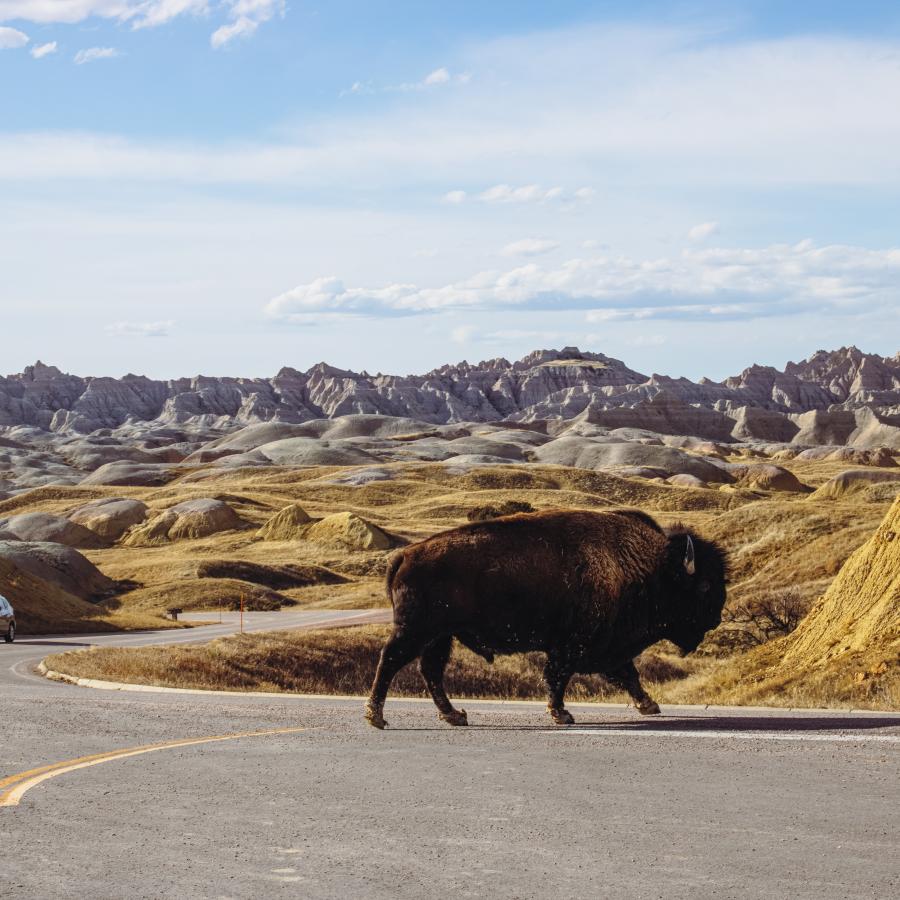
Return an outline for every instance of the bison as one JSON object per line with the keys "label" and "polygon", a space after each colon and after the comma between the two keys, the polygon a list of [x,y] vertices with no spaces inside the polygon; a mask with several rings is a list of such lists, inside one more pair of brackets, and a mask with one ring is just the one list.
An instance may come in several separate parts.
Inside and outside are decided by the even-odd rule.
{"label": "bison", "polygon": [[659,714],[659,707],[644,690],[632,659],[655,642],[666,638],[687,652],[694,651],[708,631],[719,624],[726,594],[726,562],[721,548],[680,526],[664,530],[650,516],[632,509],[611,512],[551,511],[514,515],[455,528],[404,548],[392,558],[387,575],[387,591],[393,606],[393,631],[381,653],[366,711],[366,719],[375,727],[384,728],[383,707],[391,681],[402,667],[419,657],[421,673],[442,719],[452,725],[467,725],[466,711],[455,709],[444,690],[443,677],[454,638],[490,662],[497,653],[542,651],[547,655],[544,673],[552,719],[559,724],[575,723],[563,702],[567,684],[574,673],[597,673],[628,692],[641,714]]}

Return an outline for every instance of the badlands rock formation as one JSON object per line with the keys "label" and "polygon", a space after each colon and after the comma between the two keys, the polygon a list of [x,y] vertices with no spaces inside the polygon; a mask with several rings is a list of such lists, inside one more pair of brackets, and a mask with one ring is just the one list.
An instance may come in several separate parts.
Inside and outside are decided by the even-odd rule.
{"label": "badlands rock formation", "polygon": [[70,595],[86,601],[97,601],[107,596],[115,590],[115,583],[76,550],[54,542],[5,542],[0,539],[0,562],[4,567],[4,586],[15,585],[18,577],[26,574],[46,584],[51,584]]}
{"label": "badlands rock formation", "polygon": [[827,664],[848,653],[882,654],[892,667],[896,666],[897,654],[900,647],[900,498],[898,498],[874,535],[848,559],[826,592],[793,634],[784,653],[781,666],[788,670]]}
{"label": "badlands rock formation", "polygon": [[[339,370],[321,363],[304,372],[284,368],[273,379],[198,378],[158,381],[130,374],[121,379],[75,377],[40,363],[0,380],[0,501],[32,488],[55,485],[147,487],[205,479],[214,470],[259,467],[343,467],[348,472],[322,475],[337,483],[362,485],[395,477],[390,463],[442,463],[450,474],[488,465],[560,464],[650,478],[693,477],[676,481],[683,486],[745,482],[748,474],[729,471],[724,458],[742,448],[744,455],[778,459],[819,456],[856,465],[893,467],[900,444],[900,355],[886,359],[851,348],[817,353],[802,363],[789,363],[784,371],[755,365],[722,382],[640,374],[613,357],[569,349],[538,351],[513,364],[504,359],[444,366],[422,376],[372,375]],[[796,490],[788,477],[775,471],[757,472],[762,480]]]}
{"label": "badlands rock formation", "polygon": [[69,515],[69,521],[90,530],[104,539],[114,542],[124,535],[129,528],[143,522],[147,516],[148,508],[142,501],[129,499],[111,498],[92,501],[79,508]]}
{"label": "badlands rock formation", "polygon": [[242,528],[245,524],[231,507],[222,501],[206,498],[185,501],[171,507],[146,524],[131,531],[125,539],[125,543],[130,546],[140,546],[162,544],[170,541],[203,537],[220,532]]}
{"label": "badlands rock formation", "polygon": [[7,540],[15,540],[27,542],[51,542],[82,549],[95,549],[107,546],[107,542],[93,531],[66,518],[45,513],[34,512],[16,515],[0,520],[0,536]]}
{"label": "badlands rock formation", "polygon": [[290,504],[271,517],[256,534],[262,540],[280,541],[287,540],[292,540],[303,535],[307,525],[311,522],[311,518],[305,510],[298,504]]}
{"label": "badlands rock formation", "polygon": [[[784,442],[801,432],[814,434],[807,443],[823,443],[816,429],[838,438],[831,443],[860,443],[848,439],[856,432],[877,432],[900,408],[900,355],[886,359],[851,347],[832,352],[820,351],[802,363],[788,363],[784,371],[755,365],[720,383],[637,373],[615,358],[571,348],[537,351],[514,363],[501,358],[478,363],[447,365],[419,377],[346,372],[321,362],[303,373],[286,367],[271,379],[197,377],[160,381],[129,374],[122,379],[72,376],[39,362],[19,374],[0,379],[0,425],[34,427],[57,433],[85,434],[129,425],[136,434],[147,431],[146,424],[171,426],[170,439],[185,424],[222,427],[259,422],[300,423],[352,414],[374,414],[434,423],[537,420],[585,415],[590,422],[611,428],[636,427],[671,434],[691,434],[726,440],[738,425],[744,436]],[[91,448],[95,464],[87,465],[85,448],[73,449],[69,459],[87,469],[125,457],[107,454],[100,439]],[[160,442],[134,450],[129,462],[159,462]],[[275,429],[267,443],[300,435]],[[394,434],[414,423],[396,423]]]}
{"label": "badlands rock formation", "polygon": [[352,550],[386,550],[394,546],[394,541],[377,526],[350,512],[344,512],[330,515],[311,525],[304,535],[306,539],[325,546],[337,546]]}
{"label": "badlands rock formation", "polygon": [[[869,493],[873,485],[895,485],[900,492],[900,472],[876,470],[872,471],[858,470],[850,470],[838,474],[821,485],[812,495],[812,499],[841,499],[851,495],[864,492]],[[885,499],[890,495],[885,492]]]}

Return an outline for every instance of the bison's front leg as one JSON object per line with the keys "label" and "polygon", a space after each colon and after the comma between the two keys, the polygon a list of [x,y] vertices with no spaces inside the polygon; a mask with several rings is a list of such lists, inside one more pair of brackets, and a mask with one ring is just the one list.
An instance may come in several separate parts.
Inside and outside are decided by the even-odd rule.
{"label": "bison's front leg", "polygon": [[548,693],[548,710],[555,723],[561,725],[570,725],[575,723],[574,718],[564,705],[564,697],[567,686],[572,675],[572,670],[561,657],[554,654],[548,654],[543,676]]}
{"label": "bison's front leg", "polygon": [[448,662],[452,646],[452,637],[448,637],[437,640],[427,646],[420,659],[420,670],[427,687],[438,709],[440,718],[453,726],[464,726],[468,724],[466,711],[462,709],[458,710],[454,708],[445,691],[443,680],[445,668]]}
{"label": "bison's front leg", "polygon": [[627,691],[639,713],[646,715],[660,715],[660,709],[658,705],[646,692],[641,683],[639,674],[634,665],[633,660],[614,670],[603,674],[609,681]]}

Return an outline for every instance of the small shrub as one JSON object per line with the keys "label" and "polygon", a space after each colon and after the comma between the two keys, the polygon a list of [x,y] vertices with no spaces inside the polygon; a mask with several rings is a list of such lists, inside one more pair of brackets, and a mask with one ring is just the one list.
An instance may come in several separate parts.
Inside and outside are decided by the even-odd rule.
{"label": "small shrub", "polygon": [[753,644],[762,644],[774,639],[788,634],[795,630],[809,609],[809,603],[797,589],[787,588],[774,591],[760,597],[746,600],[723,610],[723,622],[739,628],[747,642]]}
{"label": "small shrub", "polygon": [[497,505],[487,505],[476,507],[469,511],[467,518],[470,522],[484,521],[504,516],[520,513],[534,512],[533,506],[529,503],[525,501],[521,501],[509,500]]}

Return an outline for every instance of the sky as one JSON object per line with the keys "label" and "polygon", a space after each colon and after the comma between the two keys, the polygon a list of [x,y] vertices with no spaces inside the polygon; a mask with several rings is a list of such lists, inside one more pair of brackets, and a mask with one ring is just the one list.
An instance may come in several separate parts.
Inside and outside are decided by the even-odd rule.
{"label": "sky", "polygon": [[400,374],[571,345],[617,357],[641,372],[723,379],[754,363],[777,365],[848,344],[888,356],[900,351],[900,10],[895,0],[680,2],[640,0],[503,0],[445,3],[426,0],[0,0],[0,372],[15,373],[38,359],[82,375],[272,375],[285,365],[303,370],[322,360],[343,368]]}

